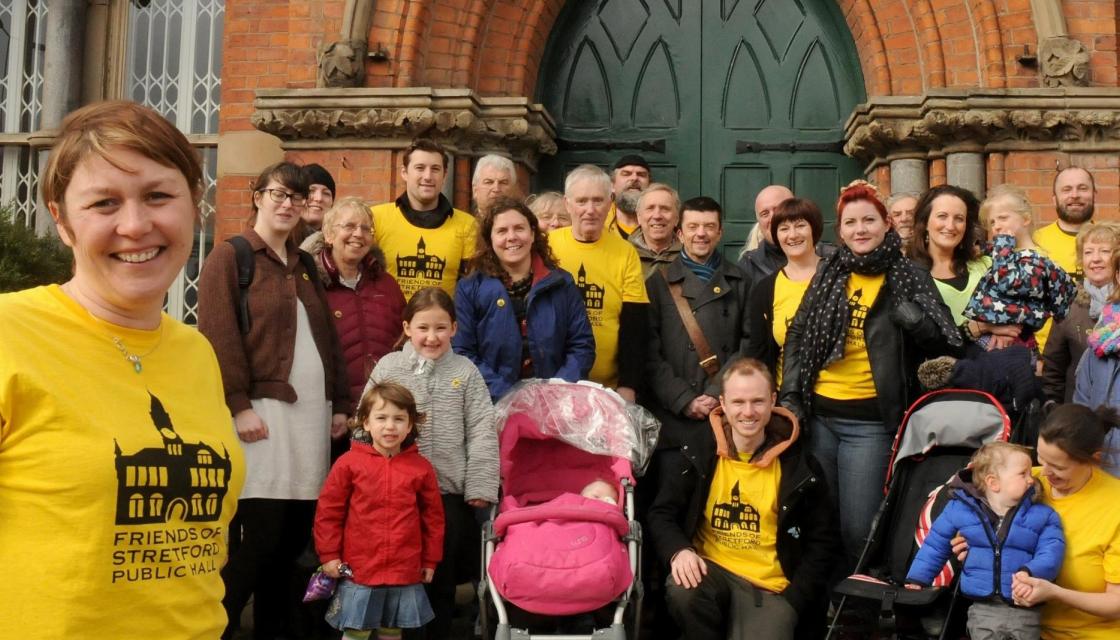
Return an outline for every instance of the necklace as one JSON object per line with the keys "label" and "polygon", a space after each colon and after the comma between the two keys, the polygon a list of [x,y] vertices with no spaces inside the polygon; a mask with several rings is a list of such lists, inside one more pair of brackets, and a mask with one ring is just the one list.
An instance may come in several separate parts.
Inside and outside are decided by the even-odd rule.
{"label": "necklace", "polygon": [[121,339],[116,336],[111,336],[112,342],[121,353],[127,361],[131,363],[134,370],[139,375],[142,371],[142,358],[151,355],[160,345],[162,340],[163,324],[161,321],[159,336],[155,345],[145,353],[141,354],[135,354],[128,350]]}

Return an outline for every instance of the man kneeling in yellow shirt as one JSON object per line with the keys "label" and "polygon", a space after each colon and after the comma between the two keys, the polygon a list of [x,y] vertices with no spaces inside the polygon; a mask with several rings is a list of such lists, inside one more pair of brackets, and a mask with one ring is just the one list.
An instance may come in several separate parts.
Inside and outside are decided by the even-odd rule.
{"label": "man kneeling in yellow shirt", "polygon": [[827,601],[826,583],[840,546],[823,473],[816,461],[801,449],[797,418],[777,405],[774,382],[765,364],[753,359],[740,359],[727,366],[721,378],[720,406],[711,415],[712,432],[690,444],[663,454],[660,490],[648,515],[651,536],[663,561],[672,569],[666,585],[668,609],[688,640],[765,638],[782,639],[813,635],[813,629],[822,629]]}

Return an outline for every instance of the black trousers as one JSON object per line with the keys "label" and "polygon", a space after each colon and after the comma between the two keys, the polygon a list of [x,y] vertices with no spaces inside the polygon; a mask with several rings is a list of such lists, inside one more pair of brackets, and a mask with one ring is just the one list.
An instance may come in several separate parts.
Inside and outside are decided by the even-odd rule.
{"label": "black trousers", "polygon": [[239,499],[237,513],[230,526],[230,558],[221,573],[227,591],[222,601],[229,619],[223,638],[228,640],[238,628],[241,614],[250,597],[254,598],[253,613],[253,640],[272,640],[285,634],[289,616],[301,603],[291,586],[296,572],[296,560],[309,543],[316,505],[315,500]]}
{"label": "black trousers", "polygon": [[457,585],[477,578],[480,562],[480,528],[473,508],[464,501],[464,496],[456,494],[442,494],[445,526],[444,531],[443,558],[437,567],[432,582],[425,586],[435,617],[425,628],[427,638],[434,640],[451,638],[451,628],[454,615],[455,593]]}

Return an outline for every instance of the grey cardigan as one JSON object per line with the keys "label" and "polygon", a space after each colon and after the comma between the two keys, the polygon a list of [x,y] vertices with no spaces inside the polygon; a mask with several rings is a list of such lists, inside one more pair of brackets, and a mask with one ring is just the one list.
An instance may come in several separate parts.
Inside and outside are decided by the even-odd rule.
{"label": "grey cardigan", "polygon": [[494,413],[487,385],[477,367],[467,358],[449,351],[434,361],[419,356],[411,344],[406,342],[402,351],[389,353],[377,363],[366,386],[366,392],[374,382],[389,381],[397,382],[410,390],[416,399],[418,408],[426,417],[418,439],[419,451],[435,468],[441,493],[463,495],[465,500],[481,499],[493,503],[497,501],[499,481],[499,453]]}

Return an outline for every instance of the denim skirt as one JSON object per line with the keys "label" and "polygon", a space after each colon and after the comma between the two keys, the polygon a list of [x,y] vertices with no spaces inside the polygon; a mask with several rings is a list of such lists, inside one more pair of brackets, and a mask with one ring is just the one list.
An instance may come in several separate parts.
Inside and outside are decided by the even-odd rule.
{"label": "denim skirt", "polygon": [[419,628],[432,620],[434,615],[423,587],[419,584],[400,586],[381,586],[371,587],[357,584],[349,580],[342,580],[339,584],[326,615],[327,622],[336,629],[372,630],[382,628]]}

